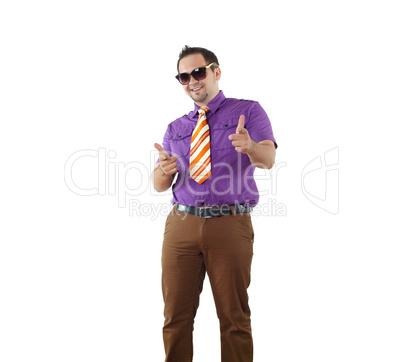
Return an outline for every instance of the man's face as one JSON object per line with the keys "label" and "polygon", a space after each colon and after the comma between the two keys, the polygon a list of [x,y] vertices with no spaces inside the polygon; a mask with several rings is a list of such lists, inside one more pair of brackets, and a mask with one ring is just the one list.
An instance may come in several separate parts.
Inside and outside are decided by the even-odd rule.
{"label": "man's face", "polygon": [[[219,68],[217,68],[213,71],[209,67],[206,72],[206,78],[198,81],[196,81],[191,75],[190,84],[182,85],[184,90],[194,101],[200,107],[207,105],[219,92],[218,81],[220,78],[221,73]],[[206,66],[206,62],[202,54],[192,54],[181,59],[179,65],[179,73],[191,73],[194,69]]]}

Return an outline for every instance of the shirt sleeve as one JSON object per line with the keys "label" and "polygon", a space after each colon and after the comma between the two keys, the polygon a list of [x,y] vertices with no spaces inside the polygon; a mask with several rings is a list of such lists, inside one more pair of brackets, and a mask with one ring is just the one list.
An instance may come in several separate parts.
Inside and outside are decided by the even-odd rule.
{"label": "shirt sleeve", "polygon": [[259,142],[263,140],[273,140],[276,149],[278,147],[277,143],[274,137],[272,128],[271,123],[266,112],[258,102],[254,102],[253,106],[251,108],[248,121],[246,119],[245,127],[249,133],[251,138],[256,142]]}
{"label": "shirt sleeve", "polygon": [[[169,124],[165,133],[162,144],[163,149],[168,152],[171,157],[171,142],[170,144],[171,137],[170,128],[170,124]],[[159,156],[156,162],[157,163],[159,163]]]}

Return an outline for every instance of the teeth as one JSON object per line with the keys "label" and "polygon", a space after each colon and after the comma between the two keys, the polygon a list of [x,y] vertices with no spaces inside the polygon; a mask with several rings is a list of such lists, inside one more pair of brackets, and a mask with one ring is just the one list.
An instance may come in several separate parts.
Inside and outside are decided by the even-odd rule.
{"label": "teeth", "polygon": [[202,88],[201,87],[193,89],[193,91],[196,91]]}

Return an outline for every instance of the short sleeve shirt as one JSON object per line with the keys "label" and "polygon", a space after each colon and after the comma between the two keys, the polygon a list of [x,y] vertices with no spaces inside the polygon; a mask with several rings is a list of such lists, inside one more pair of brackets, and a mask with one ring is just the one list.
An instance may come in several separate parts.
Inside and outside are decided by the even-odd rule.
{"label": "short sleeve shirt", "polygon": [[195,103],[194,111],[177,119],[169,124],[165,133],[163,141],[163,148],[171,155],[175,154],[179,156],[177,160],[178,170],[176,180],[172,187],[173,196],[172,203],[178,203],[191,206],[209,206],[239,204],[244,204],[251,207],[257,205],[259,198],[259,193],[253,176],[255,168],[251,163],[248,155],[236,151],[228,137],[235,132],[241,115],[245,115],[245,126],[251,138],[257,142],[264,140],[272,140],[277,148],[277,143],[274,137],[270,121],[266,113],[259,103],[255,101],[231,98],[226,98],[221,90],[214,99],[206,105],[209,109],[207,117],[210,133],[211,175],[204,183],[199,184],[189,176],[189,169],[190,147],[192,134],[198,120],[198,107]]}

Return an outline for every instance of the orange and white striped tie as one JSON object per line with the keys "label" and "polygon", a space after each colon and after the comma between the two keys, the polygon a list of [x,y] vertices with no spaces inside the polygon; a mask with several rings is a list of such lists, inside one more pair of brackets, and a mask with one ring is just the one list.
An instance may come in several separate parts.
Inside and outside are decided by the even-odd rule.
{"label": "orange and white striped tie", "polygon": [[196,126],[193,132],[191,140],[190,159],[190,164],[189,168],[190,172],[190,177],[200,184],[201,184],[211,176],[211,167],[210,144],[210,132],[206,116],[206,112],[210,111],[208,107],[202,107],[198,109],[199,114],[199,118]]}

